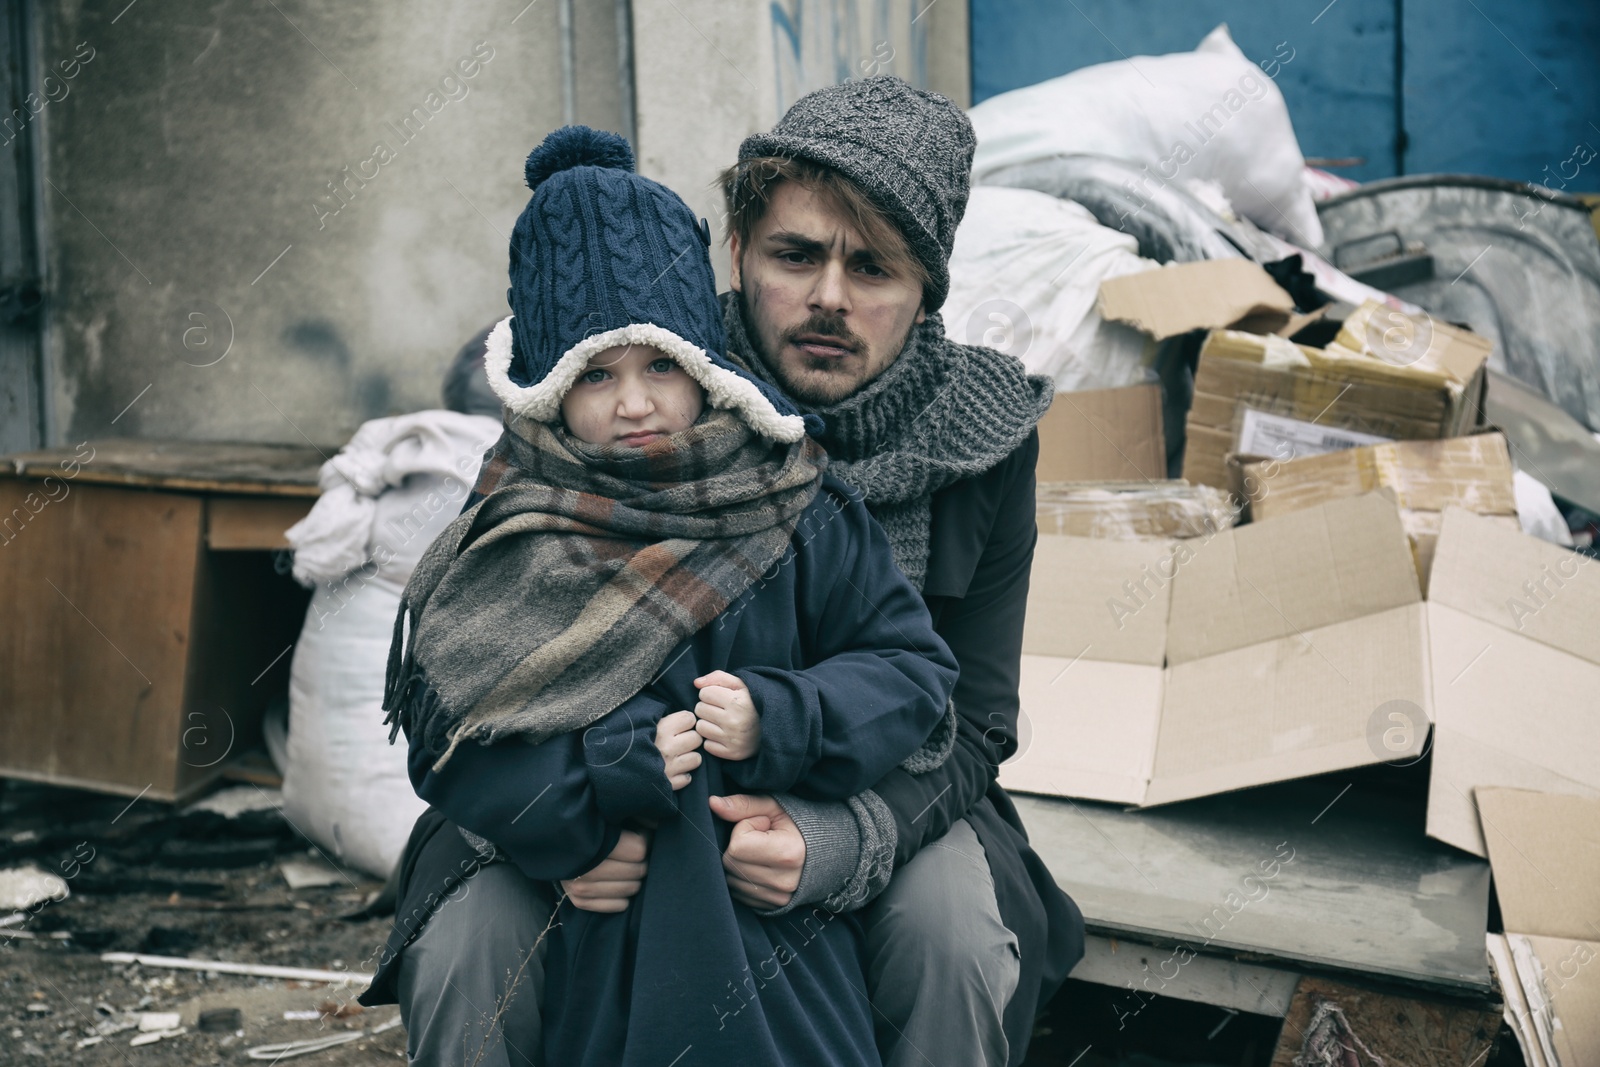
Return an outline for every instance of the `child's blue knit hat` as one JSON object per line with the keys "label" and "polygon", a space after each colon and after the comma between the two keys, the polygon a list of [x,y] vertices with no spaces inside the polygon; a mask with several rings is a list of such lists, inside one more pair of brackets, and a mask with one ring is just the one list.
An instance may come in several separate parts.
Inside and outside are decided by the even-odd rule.
{"label": "child's blue knit hat", "polygon": [[509,410],[540,422],[557,421],[562,399],[596,353],[619,344],[652,345],[677,361],[705,390],[710,406],[737,412],[758,434],[780,442],[798,441],[807,431],[802,417],[787,398],[726,359],[722,312],[709,259],[710,230],[671,189],[634,173],[634,155],[623,137],[582,126],[568,126],[555,131],[528,156],[524,175],[533,193],[511,237],[508,299],[514,315],[496,325],[487,342],[485,364],[489,383]]}

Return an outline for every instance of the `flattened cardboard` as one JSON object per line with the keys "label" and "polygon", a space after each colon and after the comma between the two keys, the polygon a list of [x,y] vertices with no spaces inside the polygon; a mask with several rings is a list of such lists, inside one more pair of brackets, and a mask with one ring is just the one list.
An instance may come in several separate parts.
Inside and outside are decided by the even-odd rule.
{"label": "flattened cardboard", "polygon": [[1422,709],[1427,706],[1422,605],[1411,605],[1169,666],[1151,781],[1144,804],[1164,803],[1380,762],[1393,757],[1373,745],[1369,730],[1372,712],[1390,701],[1404,700]]}
{"label": "flattened cardboard", "polygon": [[1154,382],[1113,389],[1058,393],[1039,425],[1040,449],[1035,478],[1041,482],[1162,480],[1166,475],[1166,452],[1162,420],[1161,387]]}
{"label": "flattened cardboard", "polygon": [[1600,954],[1600,943],[1527,935],[1526,940],[1538,962],[1542,989],[1547,999],[1548,1011],[1544,1017],[1534,1016],[1535,1025],[1543,1021],[1549,1033],[1543,1036],[1555,1050],[1555,1067],[1586,1067],[1600,1062],[1600,966],[1595,965]]}
{"label": "flattened cardboard", "polygon": [[1580,940],[1600,940],[1600,799],[1486,786],[1474,790],[1506,931]]}
{"label": "flattened cardboard", "polygon": [[1258,522],[1219,533],[1184,566],[1173,588],[1166,661],[1174,665],[1259,643],[1300,635],[1306,631],[1420,602],[1421,596],[1396,507],[1377,493],[1287,514],[1272,522]]}
{"label": "flattened cardboard", "polygon": [[1020,683],[1022,734],[1028,743],[999,770],[1003,787],[1021,792],[1079,797],[1133,805],[1144,804],[1162,705],[1163,673],[1162,667],[1077,658],[1023,654]]}
{"label": "flattened cardboard", "polygon": [[1502,527],[1493,520],[1456,507],[1444,511],[1434,562],[1427,612],[1435,728],[1426,831],[1430,836],[1482,857],[1488,855],[1472,796],[1477,788],[1501,786],[1593,797],[1600,796],[1600,701],[1600,564],[1580,555]]}
{"label": "flattened cardboard", "polygon": [[1200,329],[1215,329],[1230,326],[1247,319],[1258,331],[1270,333],[1287,325],[1294,310],[1293,298],[1260,266],[1243,258],[1178,264],[1102,281],[1098,300],[1101,317],[1125,323],[1159,340]]}
{"label": "flattened cardboard", "polygon": [[1523,1061],[1526,1067],[1548,1067],[1548,1061],[1543,1052],[1533,1025],[1527,999],[1514,963],[1506,935],[1487,933],[1486,942],[1493,969],[1498,979],[1505,1002],[1504,1019],[1511,1029],[1523,1053]]}
{"label": "flattened cardboard", "polygon": [[1180,555],[1177,542],[1106,540],[1042,534],[1035,548],[1023,641],[1023,655],[1041,655],[1068,661],[1077,658],[1163,667],[1172,577]]}
{"label": "flattened cardboard", "polygon": [[1106,541],[1042,534],[1036,550],[1023,648],[1021,703],[1030,741],[1000,772],[1006,788],[1140,805],[1163,803],[1391,759],[1368,738],[1372,712],[1393,699],[1428,707],[1423,606],[1395,504],[1378,493],[1185,542]]}
{"label": "flattened cardboard", "polygon": [[1600,561],[1487,521],[1462,508],[1448,508],[1444,510],[1435,565],[1436,587],[1430,599],[1518,635],[1560,649],[1591,664],[1600,664]]}

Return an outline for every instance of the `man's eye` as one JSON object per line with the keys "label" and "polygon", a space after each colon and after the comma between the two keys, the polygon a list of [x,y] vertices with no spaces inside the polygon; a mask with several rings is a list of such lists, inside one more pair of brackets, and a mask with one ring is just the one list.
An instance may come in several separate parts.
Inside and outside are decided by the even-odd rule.
{"label": "man's eye", "polygon": [[871,277],[889,277],[888,272],[883,269],[880,265],[872,263],[863,263],[859,269]]}
{"label": "man's eye", "polygon": [[802,265],[808,262],[808,259],[804,253],[791,250],[778,252],[777,257],[784,262],[796,265]]}
{"label": "man's eye", "polygon": [[667,357],[663,357],[654,361],[649,365],[649,371],[660,374],[670,373],[676,366],[675,361]]}
{"label": "man's eye", "polygon": [[606,371],[597,369],[585,371],[582,377],[582,381],[589,384],[597,384],[604,381],[609,376]]}

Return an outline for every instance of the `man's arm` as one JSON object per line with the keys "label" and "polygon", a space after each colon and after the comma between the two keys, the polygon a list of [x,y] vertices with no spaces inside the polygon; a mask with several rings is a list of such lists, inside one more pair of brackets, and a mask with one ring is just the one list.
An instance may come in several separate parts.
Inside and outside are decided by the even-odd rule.
{"label": "man's arm", "polygon": [[898,768],[873,787],[894,815],[896,835],[895,867],[908,862],[924,845],[940,838],[982,799],[997,776],[999,765],[1017,750],[1020,662],[1029,578],[1037,538],[1034,470],[1039,449],[1036,432],[994,471],[1000,495],[988,539],[965,596],[946,602],[937,627],[956,657],[960,671],[953,698],[959,719],[955,747],[944,765],[919,775]]}
{"label": "man's arm", "polygon": [[958,668],[952,653],[934,630],[922,597],[894,564],[888,540],[859,499],[838,499],[839,507],[808,541],[795,541],[806,562],[798,581],[800,624],[806,629],[809,665],[795,670],[753,665],[733,671],[747,686],[761,717],[761,741],[753,758],[725,765],[726,782],[735,789],[768,792],[793,790],[813,800],[842,800],[866,789],[924,744],[945,716]]}
{"label": "man's arm", "polygon": [[1039,444],[1036,433],[990,473],[998,499],[988,537],[964,597],[945,601],[937,626],[962,668],[953,697],[959,717],[955,747],[941,767],[919,775],[895,769],[874,788],[843,803],[816,803],[785,796],[778,800],[792,820],[799,847],[782,831],[746,838],[738,855],[730,844],[729,860],[763,873],[769,893],[735,895],[754,907],[792,907],[826,900],[830,907],[859,907],[881,891],[895,868],[942,835],[984,797],[1002,762],[1016,749],[1021,643],[1029,576],[1036,538],[1034,476]]}

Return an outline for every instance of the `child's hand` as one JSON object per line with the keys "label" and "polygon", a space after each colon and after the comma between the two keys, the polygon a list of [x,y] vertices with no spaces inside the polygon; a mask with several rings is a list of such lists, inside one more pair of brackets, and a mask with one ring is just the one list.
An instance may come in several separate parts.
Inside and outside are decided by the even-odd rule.
{"label": "child's hand", "polygon": [[747,686],[737,677],[725,671],[716,671],[694,680],[700,699],[694,711],[698,721],[694,727],[704,739],[706,752],[728,760],[744,760],[754,755],[758,748],[761,734],[760,720]]}
{"label": "child's hand", "polygon": [[667,775],[672,789],[676,791],[688,785],[691,779],[691,772],[701,765],[702,757],[696,750],[702,745],[701,735],[696,732],[696,716],[691,711],[678,711],[665,716],[658,722],[655,743],[665,762]]}

